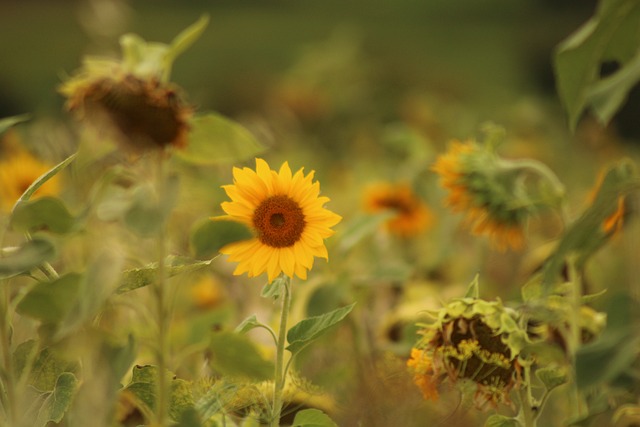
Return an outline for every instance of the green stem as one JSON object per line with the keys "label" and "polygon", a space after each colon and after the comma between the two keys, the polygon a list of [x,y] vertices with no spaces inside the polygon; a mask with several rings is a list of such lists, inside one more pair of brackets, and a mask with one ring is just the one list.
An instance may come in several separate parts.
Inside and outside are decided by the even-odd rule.
{"label": "green stem", "polygon": [[576,364],[576,355],[581,343],[581,337],[580,316],[582,292],[582,282],[581,277],[576,267],[576,261],[575,257],[569,257],[567,260],[570,284],[570,308],[568,349],[570,366],[573,368],[572,382],[571,380],[572,419],[578,419],[581,413],[580,397],[578,388],[575,368]]}
{"label": "green stem", "polygon": [[10,289],[8,281],[2,280],[0,284],[4,289],[0,297],[0,318],[1,322],[0,329],[0,346],[2,347],[3,365],[3,375],[2,379],[3,387],[3,395],[0,400],[2,402],[8,425],[15,425],[17,416],[15,386],[15,379],[13,373],[13,362],[11,352],[11,318],[9,310],[10,302]]}
{"label": "green stem", "polygon": [[529,394],[527,388],[521,387],[519,391],[521,406],[522,416],[523,414],[522,420],[525,427],[536,427],[537,424],[536,419],[537,417],[534,411],[531,399]]}
{"label": "green stem", "polygon": [[[156,416],[158,425],[162,427],[168,425],[169,399],[169,386],[166,373],[167,369],[168,343],[167,339],[169,322],[169,312],[166,301],[167,281],[166,266],[165,262],[166,256],[166,229],[164,223],[158,232],[156,245],[157,245],[158,266],[155,293],[157,314],[158,334],[157,360],[158,374]],[[163,153],[159,152],[157,160],[157,191],[160,198],[164,193],[164,160]]]}
{"label": "green stem", "polygon": [[276,354],[275,374],[274,383],[273,405],[271,422],[270,427],[279,427],[283,403],[282,396],[286,379],[284,373],[284,356],[288,318],[291,302],[290,278],[286,277],[284,281],[283,290],[284,291],[282,307],[278,336]]}

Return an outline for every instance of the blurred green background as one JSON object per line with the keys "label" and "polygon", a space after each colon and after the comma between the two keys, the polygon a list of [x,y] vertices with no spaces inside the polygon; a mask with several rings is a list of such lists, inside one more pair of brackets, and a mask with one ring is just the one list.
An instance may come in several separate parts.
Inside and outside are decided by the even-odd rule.
{"label": "blurred green background", "polygon": [[533,0],[351,0],[293,0],[133,1],[103,0],[81,1],[42,0],[3,0],[0,4],[0,116],[29,112],[60,113],[63,100],[54,90],[62,79],[78,67],[83,54],[118,54],[117,37],[124,32],[135,32],[147,40],[166,42],[204,13],[210,14],[211,22],[203,37],[176,62],[173,77],[200,107],[230,114],[262,108],[266,89],[282,73],[290,67],[308,46],[328,39],[338,32],[346,32],[359,41],[368,69],[379,83],[376,96],[385,97],[405,89],[445,91],[478,109],[485,118],[495,118],[495,112],[531,94],[547,96],[556,103],[550,61],[553,47],[591,15],[595,6],[595,1]]}

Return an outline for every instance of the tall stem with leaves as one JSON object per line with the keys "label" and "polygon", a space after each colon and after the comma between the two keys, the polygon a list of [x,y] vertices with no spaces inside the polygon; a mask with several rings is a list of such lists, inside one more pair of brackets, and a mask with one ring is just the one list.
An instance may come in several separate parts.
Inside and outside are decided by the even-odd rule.
{"label": "tall stem with leaves", "polygon": [[282,286],[283,297],[277,343],[274,384],[273,405],[271,423],[271,427],[279,427],[283,401],[282,396],[286,378],[286,373],[284,367],[284,356],[287,328],[287,324],[291,301],[291,293],[290,278],[285,275]]}

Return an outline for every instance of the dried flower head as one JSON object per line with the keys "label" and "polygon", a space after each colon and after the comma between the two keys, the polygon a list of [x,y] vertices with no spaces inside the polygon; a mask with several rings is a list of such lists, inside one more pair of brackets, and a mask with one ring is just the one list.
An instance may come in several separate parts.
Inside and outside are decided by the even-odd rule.
{"label": "dried flower head", "polygon": [[118,62],[103,60],[88,60],[81,71],[62,85],[60,92],[67,97],[67,108],[81,120],[86,120],[100,126],[105,124],[115,132],[116,140],[129,151],[140,152],[147,150],[160,149],[170,146],[180,148],[186,146],[190,120],[193,110],[182,99],[179,88],[172,84],[164,82],[154,75],[139,75],[129,71]]}
{"label": "dried flower head", "polygon": [[331,228],[341,220],[340,216],[324,208],[329,199],[319,196],[320,187],[318,182],[313,182],[314,171],[305,176],[302,168],[293,175],[287,161],[283,164],[278,172],[271,170],[268,164],[262,159],[256,159],[256,171],[249,168],[233,168],[234,184],[223,186],[231,201],[222,203],[222,208],[228,215],[230,219],[244,223],[255,232],[255,238],[226,245],[219,252],[229,255],[228,261],[239,263],[233,274],[239,275],[247,272],[250,278],[267,272],[269,282],[273,281],[281,272],[290,277],[297,276],[306,280],[307,272],[312,268],[315,257],[329,258],[323,239],[330,237],[334,232]]}
{"label": "dried flower head", "polygon": [[512,388],[518,386],[521,381],[519,355],[526,341],[526,333],[516,323],[513,312],[502,305],[501,301],[489,302],[474,298],[464,298],[455,300],[440,310],[434,323],[424,326],[420,333],[424,336],[412,351],[408,366],[414,375],[414,381],[421,389],[426,399],[437,399],[438,394],[436,386],[446,378],[454,384],[464,380],[475,384],[475,399],[477,407],[482,408],[489,404],[494,406],[501,402],[510,402],[508,395]]}
{"label": "dried flower head", "polygon": [[409,237],[425,231],[433,225],[434,217],[432,213],[424,202],[416,195],[408,184],[401,184],[379,183],[369,188],[365,195],[365,207],[367,211],[374,213],[387,210],[393,212],[394,216],[386,222],[386,226],[389,231],[403,237]]}

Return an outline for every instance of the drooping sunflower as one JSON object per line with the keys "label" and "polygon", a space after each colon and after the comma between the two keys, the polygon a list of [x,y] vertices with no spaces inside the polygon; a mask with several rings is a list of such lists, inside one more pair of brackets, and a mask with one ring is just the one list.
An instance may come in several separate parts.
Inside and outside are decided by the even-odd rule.
{"label": "drooping sunflower", "polygon": [[527,339],[525,331],[519,327],[515,319],[515,313],[502,305],[501,301],[485,301],[480,299],[466,297],[452,301],[438,312],[434,323],[423,326],[419,333],[424,336],[412,350],[407,366],[412,373],[415,384],[420,388],[426,400],[438,400],[437,386],[446,379],[453,385],[461,381],[471,382],[475,387],[475,403],[478,408],[485,408],[487,404],[495,406],[499,403],[509,401],[509,392],[521,383],[521,368],[519,355]]}
{"label": "drooping sunflower", "polygon": [[388,220],[386,224],[388,230],[400,236],[407,237],[423,232],[433,224],[434,219],[433,215],[426,204],[416,195],[408,184],[400,184],[380,183],[369,188],[366,193],[364,202],[366,210],[373,213],[386,210],[390,210],[395,213],[394,217]]}
{"label": "drooping sunflower", "polygon": [[184,101],[181,90],[177,85],[163,81],[157,74],[136,72],[122,62],[106,59],[86,59],[81,69],[72,77],[63,83],[59,89],[60,93],[67,98],[66,108],[73,113],[78,119],[111,132],[121,147],[132,152],[162,149],[172,146],[182,149],[187,143],[189,124],[194,110]]}
{"label": "drooping sunflower", "polygon": [[293,174],[287,162],[283,163],[279,171],[271,170],[266,161],[257,158],[255,171],[247,167],[233,169],[234,184],[222,186],[232,201],[222,203],[222,208],[228,215],[230,219],[244,223],[254,231],[255,238],[226,245],[219,251],[229,256],[228,261],[239,263],[233,274],[238,275],[245,273],[251,278],[267,272],[269,283],[282,273],[290,277],[296,276],[305,279],[314,262],[314,257],[329,258],[323,241],[335,232],[330,228],[341,220],[340,216],[324,208],[330,198],[319,196],[320,188],[319,182],[313,182],[314,170],[305,176],[302,168]]}
{"label": "drooping sunflower", "polygon": [[504,250],[508,247],[515,249],[521,249],[524,243],[524,225],[531,212],[531,204],[526,195],[518,185],[522,182],[517,179],[518,169],[503,168],[501,162],[494,153],[469,140],[465,142],[453,141],[448,151],[439,156],[431,169],[440,176],[440,183],[448,192],[445,204],[455,212],[465,212],[466,220],[475,235],[487,235],[499,250]]}
{"label": "drooping sunflower", "polygon": [[[7,158],[0,161],[0,207],[5,211],[10,211],[18,199],[34,181],[49,170],[51,166],[44,162],[38,159],[28,152],[22,149],[18,149]],[[35,193],[34,197],[58,194],[60,189],[58,176],[55,176],[43,184]]]}

